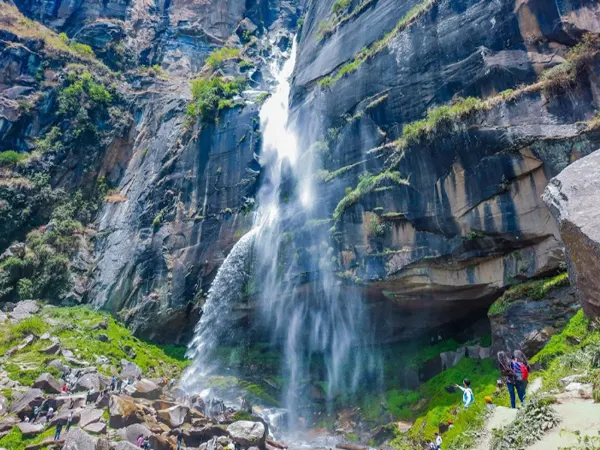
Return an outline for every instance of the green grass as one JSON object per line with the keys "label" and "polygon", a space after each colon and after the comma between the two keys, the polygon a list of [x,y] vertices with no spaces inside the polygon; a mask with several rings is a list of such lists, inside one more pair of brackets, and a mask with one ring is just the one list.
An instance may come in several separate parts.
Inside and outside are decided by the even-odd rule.
{"label": "green grass", "polygon": [[205,64],[212,69],[216,69],[222,65],[226,61],[239,58],[240,56],[240,50],[236,48],[224,47],[214,51],[206,58]]}
{"label": "green grass", "polygon": [[25,438],[19,428],[15,426],[5,436],[0,439],[0,448],[5,448],[8,450],[23,450],[26,446],[39,443],[49,438],[53,438],[56,430],[56,427],[50,427],[34,437],[29,438]]}
{"label": "green grass", "polygon": [[333,217],[335,221],[339,220],[347,208],[355,204],[364,196],[372,192],[383,184],[386,183],[392,183],[396,185],[407,185],[409,184],[407,180],[401,177],[399,173],[389,170],[373,176],[368,171],[361,175],[358,185],[353,189],[348,190],[347,194],[342,198],[334,210]]}
{"label": "green grass", "polygon": [[23,160],[28,159],[28,155],[25,153],[19,153],[15,151],[11,150],[0,152],[0,167],[13,167]]}
{"label": "green grass", "polygon": [[566,272],[557,275],[553,277],[530,281],[518,284],[509,288],[500,298],[493,303],[488,312],[489,316],[501,314],[507,310],[511,304],[520,299],[539,300],[543,299],[551,290],[561,286],[565,286],[569,284],[568,275]]}
{"label": "green grass", "polygon": [[372,4],[374,4],[375,0],[362,0],[356,7],[349,11],[347,10],[352,1],[346,0],[338,0],[332,7],[333,16],[331,18],[320,23],[319,30],[317,37],[320,40],[332,34],[335,29],[357,17]]}
{"label": "green grass", "polygon": [[[346,75],[355,71],[366,61],[384,49],[396,35],[408,28],[411,24],[429,10],[438,0],[424,0],[409,11],[405,15],[396,25],[393,30],[388,33],[382,38],[369,46],[364,48],[350,61],[343,66],[336,72],[321,79],[318,83],[323,87],[330,87]],[[321,34],[326,29],[322,27]],[[337,25],[335,23],[331,29]]]}

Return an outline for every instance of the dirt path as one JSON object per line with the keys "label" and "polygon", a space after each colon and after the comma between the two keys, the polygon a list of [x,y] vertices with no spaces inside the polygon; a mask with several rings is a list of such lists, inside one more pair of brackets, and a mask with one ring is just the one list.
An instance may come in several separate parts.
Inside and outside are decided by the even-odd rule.
{"label": "dirt path", "polygon": [[485,433],[481,442],[474,450],[488,450],[490,445],[492,430],[502,428],[511,423],[515,419],[517,410],[500,406],[494,408],[494,410],[487,423],[485,429]]}

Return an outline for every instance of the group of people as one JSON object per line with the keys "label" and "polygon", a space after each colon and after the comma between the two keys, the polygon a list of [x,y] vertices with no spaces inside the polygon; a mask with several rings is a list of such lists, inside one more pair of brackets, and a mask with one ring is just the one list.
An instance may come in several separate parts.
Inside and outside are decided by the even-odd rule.
{"label": "group of people", "polygon": [[[499,388],[506,384],[509,394],[511,407],[516,409],[516,404],[517,396],[522,405],[525,400],[529,374],[531,367],[526,357],[523,352],[519,350],[515,350],[511,356],[510,353],[502,351],[497,353],[497,358],[502,377],[498,382]],[[467,377],[462,381],[462,386],[455,384],[454,387],[460,390],[462,394],[463,407],[467,408],[472,405],[475,399],[471,386],[471,382]],[[428,443],[428,450],[441,450],[442,446],[442,438],[439,433],[435,433],[435,439]],[[486,403],[491,403],[491,398],[486,396]]]}

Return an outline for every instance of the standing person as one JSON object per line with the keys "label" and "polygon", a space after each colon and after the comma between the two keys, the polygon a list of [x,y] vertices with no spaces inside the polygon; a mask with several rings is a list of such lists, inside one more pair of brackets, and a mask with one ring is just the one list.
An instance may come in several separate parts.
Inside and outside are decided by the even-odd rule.
{"label": "standing person", "polygon": [[178,430],[177,439],[177,450],[181,450],[181,447],[183,439],[183,434],[181,429]]}
{"label": "standing person", "polygon": [[497,353],[497,357],[499,366],[501,372],[508,390],[510,398],[511,408],[516,408],[516,400],[515,391],[517,383],[516,373],[513,370],[513,365],[511,360],[507,353],[503,351]]}
{"label": "standing person", "polygon": [[137,439],[136,444],[137,442],[137,446],[141,448],[144,442],[144,438],[143,434],[140,434]]}
{"label": "standing person", "polygon": [[513,354],[513,358],[511,364],[512,369],[515,374],[516,380],[516,384],[515,386],[522,405],[524,401],[526,394],[526,389],[528,382],[529,373],[531,368],[526,357],[523,352],[519,350],[515,350]]}
{"label": "standing person", "polygon": [[37,406],[35,406],[33,412],[33,417],[32,422],[35,423],[37,421],[40,411],[39,407]]}
{"label": "standing person", "polygon": [[48,410],[46,417],[46,421],[48,424],[51,420],[54,414],[54,408],[52,407],[51,406]]}
{"label": "standing person", "polygon": [[116,378],[114,374],[111,379],[111,383],[110,388],[111,391],[114,391],[116,386]]}
{"label": "standing person", "polygon": [[58,423],[56,427],[55,436],[54,434],[54,439],[55,441],[60,439],[60,436],[62,429],[63,426],[62,423]]}
{"label": "standing person", "polygon": [[92,397],[94,393],[94,389],[92,386],[88,391],[86,396],[86,400],[85,403],[88,404],[90,402]]}
{"label": "standing person", "polygon": [[67,419],[66,428],[67,433],[72,425],[73,415],[73,414],[74,413],[70,412]]}
{"label": "standing person", "polygon": [[438,432],[436,432],[435,435],[436,437],[435,442],[435,446],[436,450],[441,450],[442,442],[442,438]]}
{"label": "standing person", "polygon": [[470,387],[471,383],[469,379],[465,378],[463,381],[463,386],[460,386],[457,384],[454,385],[463,392],[463,403],[465,408],[467,408],[473,403],[474,399],[474,395]]}

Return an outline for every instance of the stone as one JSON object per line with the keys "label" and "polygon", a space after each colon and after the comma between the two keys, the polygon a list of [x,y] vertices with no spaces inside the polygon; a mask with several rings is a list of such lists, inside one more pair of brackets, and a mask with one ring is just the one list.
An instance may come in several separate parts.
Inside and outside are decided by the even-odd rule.
{"label": "stone", "polygon": [[66,435],[63,450],[100,450],[104,447],[98,438],[91,436],[80,428],[78,427],[72,427]]}
{"label": "stone", "polygon": [[146,379],[141,379],[143,380],[138,381],[133,384],[134,390],[132,397],[140,398],[153,399],[157,399],[160,395],[162,391],[161,387],[156,384],[150,380]]}
{"label": "stone", "polygon": [[0,311],[0,324],[3,324],[9,320],[7,315],[2,311]]}
{"label": "stone", "polygon": [[72,410],[85,407],[86,394],[80,394],[78,395],[62,395],[55,397],[56,405],[57,403],[57,408],[64,409],[68,409]]}
{"label": "stone", "polygon": [[106,334],[102,333],[101,333],[96,336],[96,339],[102,342],[109,342],[110,339],[109,338]]}
{"label": "stone", "polygon": [[101,422],[95,422],[87,425],[83,427],[84,430],[91,433],[96,434],[103,434],[106,432],[107,426],[105,423]]}
{"label": "stone", "polygon": [[562,240],[565,246],[567,259],[567,267],[571,284],[576,287],[576,295],[587,315],[592,317],[600,316],[600,194],[600,149],[572,163],[558,175],[550,181],[543,195],[544,200],[558,224]]}
{"label": "stone", "polygon": [[114,450],[139,450],[139,447],[136,447],[138,446],[127,441],[118,441],[114,446]]}
{"label": "stone", "polygon": [[10,319],[17,322],[31,317],[35,313],[39,312],[40,308],[36,301],[32,300],[25,300],[18,302],[14,308],[9,314]]}
{"label": "stone", "polygon": [[86,373],[81,377],[77,380],[73,387],[73,392],[88,391],[93,388],[95,392],[102,390],[105,386],[101,381],[100,376],[96,373]]}
{"label": "stone", "polygon": [[80,412],[75,409],[62,409],[54,416],[50,422],[50,426],[54,426],[60,423],[61,424],[66,425],[70,414],[72,415],[72,424],[80,423]]}
{"label": "stone", "polygon": [[244,447],[256,446],[263,447],[265,440],[265,435],[266,431],[265,426],[260,422],[242,421],[238,421],[231,424],[227,427],[227,431],[234,442]]}
{"label": "stone", "polygon": [[56,354],[60,352],[60,344],[58,343],[53,343],[41,350],[40,351],[41,353],[48,354]]}
{"label": "stone", "polygon": [[139,435],[143,435],[144,437],[148,437],[152,435],[152,432],[144,425],[140,423],[136,423],[128,426],[124,428],[121,428],[118,432],[121,438],[133,444],[136,444],[137,439]]}
{"label": "stone", "polygon": [[7,351],[4,356],[9,357],[22,350],[36,340],[34,335],[29,335],[25,337],[21,343]]}
{"label": "stone", "polygon": [[47,373],[42,373],[37,379],[34,383],[32,387],[41,389],[45,392],[55,394],[61,393],[63,382],[60,382],[54,378],[51,374]]}
{"label": "stone", "polygon": [[17,415],[21,418],[23,418],[27,415],[31,415],[35,406],[40,406],[44,399],[44,393],[40,389],[36,388],[30,389],[18,398],[14,400],[9,409],[9,412]]}
{"label": "stone", "polygon": [[187,407],[182,405],[178,405],[169,408],[157,411],[157,417],[170,427],[175,428],[179,427],[190,420],[190,409]]}
{"label": "stone", "polygon": [[183,429],[185,440],[187,446],[196,447],[210,439],[221,436],[227,436],[228,432],[224,426],[214,424],[210,424],[203,427],[197,428],[196,427],[186,428]]}
{"label": "stone", "polygon": [[53,360],[49,363],[48,364],[49,367],[52,367],[58,370],[64,374],[68,374],[71,372],[71,368],[67,365],[63,364],[60,360],[56,359],[58,360]]}
{"label": "stone", "polygon": [[92,423],[98,422],[102,418],[104,411],[101,409],[85,409],[80,412],[80,418],[79,423],[82,428]]}
{"label": "stone", "polygon": [[138,413],[138,409],[133,399],[128,397],[115,395],[111,395],[109,399],[109,426],[113,428],[122,428],[138,422],[142,420],[142,416]]}
{"label": "stone", "polygon": [[7,398],[5,396],[1,395],[0,396],[0,417],[1,417],[8,412],[8,406],[9,402]]}
{"label": "stone", "polygon": [[40,423],[35,424],[31,423],[23,422],[16,424],[25,438],[30,438],[35,436],[44,430],[44,425]]}
{"label": "stone", "polygon": [[130,378],[135,379],[138,375],[142,375],[142,370],[134,363],[124,359],[121,362],[121,377],[127,379],[125,378]]}
{"label": "stone", "polygon": [[0,423],[0,433],[2,433],[10,431],[16,424],[20,422],[20,421],[17,417],[13,416],[8,416],[3,419]]}

